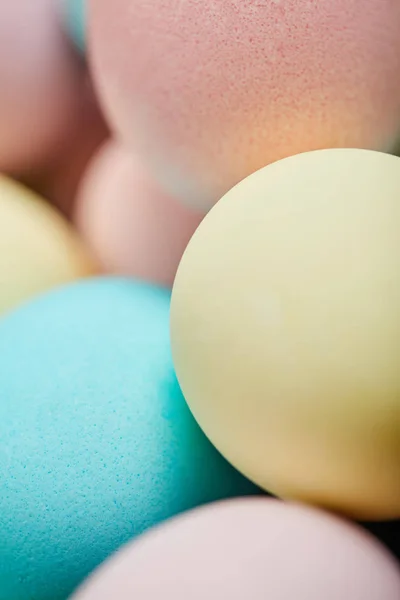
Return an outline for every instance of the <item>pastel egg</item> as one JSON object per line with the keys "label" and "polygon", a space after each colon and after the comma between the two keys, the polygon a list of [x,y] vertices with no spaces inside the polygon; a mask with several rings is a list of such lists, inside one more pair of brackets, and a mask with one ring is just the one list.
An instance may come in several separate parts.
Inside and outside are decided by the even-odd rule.
{"label": "pastel egg", "polygon": [[82,234],[107,272],[133,276],[168,286],[172,284],[179,262],[190,238],[201,220],[202,216],[186,208],[163,192],[153,182],[137,156],[129,153],[115,142],[111,141],[105,144],[94,158],[83,181],[77,202],[76,219]]}
{"label": "pastel egg", "polygon": [[400,135],[400,3],[389,0],[324,0],[319,1],[285,0],[262,2],[195,0],[176,2],[169,0],[89,0],[90,14],[89,40],[95,77],[110,123],[119,136],[142,154],[164,188],[182,201],[206,210],[241,179],[271,162],[304,151],[330,147],[357,147],[391,151]]}
{"label": "pastel egg", "polygon": [[62,0],[64,16],[66,20],[67,29],[73,41],[79,50],[84,51],[86,43],[86,0]]}
{"label": "pastel egg", "polygon": [[26,305],[0,321],[0,583],[0,600],[39,599],[65,599],[87,574],[123,544],[153,525],[184,510],[218,499],[256,492],[256,488],[235,471],[210,444],[194,420],[182,396],[174,374],[170,353],[169,330],[169,294],[164,289],[117,278],[97,278],[65,287]]}
{"label": "pastel egg", "polygon": [[184,394],[199,424],[223,455],[249,478],[278,496],[319,505],[362,520],[381,520],[400,517],[400,176],[400,158],[368,150],[334,149],[306,153],[279,161],[248,177],[229,192],[205,218],[188,245],[176,275],[171,312],[172,346],[176,371]]}
{"label": "pastel egg", "polygon": [[163,597],[178,600],[226,599],[237,600],[248,598],[255,600],[340,600],[347,598],[353,600],[397,600],[400,593],[400,569],[392,557],[371,537],[353,525],[318,511],[294,505],[286,505],[273,500],[244,499],[218,503],[189,513],[153,530],[114,556],[78,591],[72,600],[130,600],[135,597],[144,600],[155,600]]}
{"label": "pastel egg", "polygon": [[82,65],[72,47],[62,32],[58,7],[56,0],[16,0],[12,2],[2,2],[0,13],[0,171],[16,174],[29,172],[43,166],[58,150],[74,121],[82,84]]}
{"label": "pastel egg", "polygon": [[67,221],[54,209],[43,200],[27,189],[7,178],[0,176],[0,315],[35,296],[60,285],[98,272],[99,268],[92,255]]}
{"label": "pastel egg", "polygon": [[34,174],[30,183],[45,197],[59,208],[67,217],[72,217],[75,207],[78,190],[85,172],[91,160],[100,147],[108,137],[108,130],[97,102],[89,77],[88,77],[81,93],[81,99],[79,108],[76,112],[75,121],[64,141],[63,147],[53,156],[39,172]]}

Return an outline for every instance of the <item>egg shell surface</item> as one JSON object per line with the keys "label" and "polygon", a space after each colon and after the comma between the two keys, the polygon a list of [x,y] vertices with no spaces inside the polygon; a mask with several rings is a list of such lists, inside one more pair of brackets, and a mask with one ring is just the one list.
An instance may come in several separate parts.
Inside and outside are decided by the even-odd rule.
{"label": "egg shell surface", "polygon": [[253,174],[236,186],[209,212],[193,236],[180,263],[174,285],[171,310],[171,334],[175,368],[186,399],[200,425],[222,454],[251,479],[278,496],[316,504],[361,520],[382,520],[400,518],[400,158],[367,150],[333,149],[305,153],[279,161]]}
{"label": "egg shell surface", "polygon": [[1,2],[0,17],[0,171],[16,175],[30,173],[41,169],[61,148],[74,122],[84,79],[81,61],[62,29],[62,21],[57,0],[14,0]]}
{"label": "egg shell surface", "polygon": [[109,141],[96,153],[89,166],[80,187],[76,209],[76,222],[83,237],[107,272],[136,277],[162,285],[171,286],[173,282],[179,262],[190,238],[202,219],[202,215],[191,210],[166,194],[153,181],[138,156],[129,152],[117,142]]}
{"label": "egg shell surface", "polygon": [[107,561],[82,587],[72,600],[133,600],[157,600],[162,597],[171,600],[210,600],[251,598],[255,600],[332,600],[397,600],[400,593],[400,570],[398,564],[380,544],[362,530],[349,523],[310,508],[284,504],[273,500],[242,499],[217,503],[188,513],[146,534]]}
{"label": "egg shell surface", "polygon": [[80,104],[76,112],[74,123],[64,141],[64,145],[46,164],[38,173],[34,173],[32,179],[29,183],[53,204],[57,206],[67,217],[71,219],[75,209],[78,191],[87,168],[96,153],[108,137],[109,132],[95,95],[89,73],[86,73],[86,85],[82,90],[80,98]]}
{"label": "egg shell surface", "polygon": [[123,544],[149,527],[182,511],[216,499],[255,492],[254,488],[225,461],[208,441],[195,422],[182,396],[174,374],[170,353],[169,328],[169,293],[164,289],[117,278],[99,278],[64,287],[25,306],[0,322],[0,588],[0,600],[64,600],[87,574]]}
{"label": "egg shell surface", "polygon": [[260,2],[253,0],[153,0],[89,0],[89,43],[95,80],[111,126],[120,137],[139,151],[165,189],[183,201],[207,210],[234,185],[251,173],[274,161],[304,151],[332,147],[357,147],[391,151],[400,133],[400,3],[392,0],[271,0]]}
{"label": "egg shell surface", "polygon": [[95,274],[99,271],[98,265],[73,228],[54,208],[28,189],[6,177],[0,175],[0,316],[13,308],[39,294],[71,281]]}

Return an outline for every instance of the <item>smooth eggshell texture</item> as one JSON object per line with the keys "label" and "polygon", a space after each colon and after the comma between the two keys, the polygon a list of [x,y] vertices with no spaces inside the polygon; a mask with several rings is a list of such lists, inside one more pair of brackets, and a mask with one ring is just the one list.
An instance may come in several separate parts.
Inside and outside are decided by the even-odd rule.
{"label": "smooth eggshell texture", "polygon": [[204,219],[186,249],[175,279],[171,312],[172,347],[177,374],[185,396],[197,420],[218,449],[243,473],[276,495],[321,505],[363,520],[400,518],[400,158],[372,151],[343,149],[314,151],[279,161],[248,177],[225,196]]}
{"label": "smooth eggshell texture", "polygon": [[86,0],[59,0],[62,4],[64,17],[66,21],[67,30],[73,41],[81,52],[85,51],[86,41]]}
{"label": "smooth eggshell texture", "polygon": [[108,142],[93,159],[80,190],[77,206],[76,219],[82,233],[103,266],[109,272],[133,276],[165,285],[171,285],[180,260],[189,240],[202,218],[162,192],[149,176],[137,156],[131,154],[114,142]]}
{"label": "smooth eggshell texture", "polygon": [[0,600],[64,600],[83,578],[122,544],[156,523],[185,510],[216,499],[254,492],[255,488],[227,464],[208,441],[195,422],[182,396],[174,374],[170,353],[169,330],[169,293],[163,289],[127,280],[100,278],[65,287],[25,306],[0,322]]}
{"label": "smooth eggshell texture", "polygon": [[392,0],[270,0],[266,2],[205,0],[174,1],[170,0],[89,0],[90,14],[89,40],[98,88],[111,123],[118,134],[142,153],[162,185],[175,196],[198,207],[208,208],[242,178],[275,160],[304,151],[328,147],[363,147],[375,149],[391,149],[400,132],[400,3]]}
{"label": "smooth eggshell texture", "polygon": [[77,56],[62,31],[58,3],[54,0],[14,0],[1,2],[0,15],[0,170],[15,173],[24,173],[40,167],[57,152],[74,121],[76,108],[82,84],[82,68]]}
{"label": "smooth eggshell texture", "polygon": [[298,506],[285,505],[273,500],[249,499],[217,503],[211,506],[193,511],[152,531],[124,549],[103,565],[75,596],[72,600],[131,600],[136,597],[142,600],[205,600],[242,600],[247,597],[256,600],[381,600],[398,600],[400,592],[400,570],[394,560],[373,538],[354,526],[318,511]]}
{"label": "smooth eggshell texture", "polygon": [[7,178],[0,176],[0,315],[36,295],[79,278],[95,274],[99,269],[97,263],[68,222],[54,209],[31,191]]}

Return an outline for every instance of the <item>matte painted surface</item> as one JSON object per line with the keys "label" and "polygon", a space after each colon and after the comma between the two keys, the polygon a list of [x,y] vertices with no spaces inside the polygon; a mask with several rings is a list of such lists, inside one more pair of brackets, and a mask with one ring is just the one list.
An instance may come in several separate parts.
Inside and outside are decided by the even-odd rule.
{"label": "matte painted surface", "polygon": [[246,598],[257,600],[398,600],[400,592],[400,570],[390,555],[371,537],[349,523],[305,507],[285,505],[272,500],[252,499],[219,503],[184,515],[151,532],[124,549],[101,567],[98,571],[75,596],[73,600],[158,600],[162,598],[169,600],[242,600]]}
{"label": "matte painted surface", "polygon": [[400,158],[375,152],[349,149],[317,151],[282,160],[255,173],[231,190],[207,215],[192,238],[180,264],[174,284],[171,311],[172,344],[175,367],[184,394],[198,422],[216,446],[240,471],[274,494],[328,507],[362,520],[394,519],[400,517]]}
{"label": "matte painted surface", "polygon": [[0,9],[0,171],[24,174],[41,167],[58,152],[73,125],[84,79],[81,62],[63,33],[57,1],[53,0],[3,0]]}
{"label": "matte painted surface", "polygon": [[157,178],[168,191],[190,204],[207,209],[242,178],[271,162],[298,152],[328,147],[362,147],[385,150],[392,148],[400,132],[400,3],[393,0],[274,0],[267,1],[219,0],[89,0],[90,20],[89,41],[98,88],[112,125],[120,137],[143,153]]}
{"label": "matte painted surface", "polygon": [[230,467],[207,440],[195,422],[180,392],[172,366],[169,337],[169,294],[165,290],[127,280],[105,278],[68,286],[27,305],[0,322],[0,600],[63,600],[84,577],[122,544],[151,526],[182,511],[216,499],[254,492],[255,488]]}
{"label": "matte painted surface", "polygon": [[37,295],[69,282],[98,273],[99,268],[92,255],[69,223],[52,207],[31,191],[7,178],[0,176],[0,315]]}
{"label": "matte painted surface", "polygon": [[190,238],[203,217],[183,206],[163,192],[153,182],[138,157],[129,153],[115,142],[107,142],[93,159],[86,174],[80,190],[76,212],[76,219],[83,236],[105,269],[112,273],[132,276],[164,285],[171,286],[180,260]]}

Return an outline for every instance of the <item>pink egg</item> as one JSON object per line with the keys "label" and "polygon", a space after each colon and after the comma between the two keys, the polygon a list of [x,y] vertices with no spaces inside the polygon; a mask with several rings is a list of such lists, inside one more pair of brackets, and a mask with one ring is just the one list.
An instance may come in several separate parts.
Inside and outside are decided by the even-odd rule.
{"label": "pink egg", "polygon": [[29,182],[46,198],[59,208],[63,213],[70,217],[73,213],[76,196],[81,180],[92,157],[108,137],[108,131],[94,95],[90,80],[88,78],[80,96],[80,102],[76,109],[76,116],[73,124],[65,138],[63,146],[44,166],[36,175],[34,180]]}
{"label": "pink egg", "polygon": [[400,132],[400,2],[393,0],[270,0],[265,2],[206,0],[90,0],[89,35],[93,66],[99,91],[111,124],[118,135],[141,152],[164,188],[186,202],[207,209],[231,187],[250,173],[278,159],[304,151],[328,147],[361,147],[391,151]]}
{"label": "pink egg", "polygon": [[111,140],[106,143],[92,161],[83,181],[78,197],[76,218],[78,225],[97,257],[108,272],[125,275],[129,275],[168,286],[172,284],[180,260],[190,238],[201,220],[202,216],[189,210],[161,191],[149,176],[139,159]]}
{"label": "pink egg", "polygon": [[398,600],[400,596],[400,570],[394,560],[378,542],[356,526],[312,509],[264,499],[249,499],[224,502],[196,510],[155,529],[121,551],[104,564],[75,595],[73,600],[158,600],[162,598],[168,600],[322,600]]}
{"label": "pink egg", "polygon": [[82,82],[82,66],[78,57],[62,32],[59,13],[60,7],[56,0],[3,0],[0,9],[0,170],[16,174],[30,171],[50,159],[62,143],[74,121],[76,105],[80,97]]}

